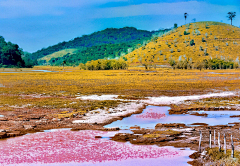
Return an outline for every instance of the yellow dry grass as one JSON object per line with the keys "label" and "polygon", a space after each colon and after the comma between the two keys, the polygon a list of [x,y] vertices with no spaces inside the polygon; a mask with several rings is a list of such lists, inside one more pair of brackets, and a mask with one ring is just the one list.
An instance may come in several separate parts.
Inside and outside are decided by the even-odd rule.
{"label": "yellow dry grass", "polygon": [[[147,71],[143,68],[132,67],[127,70],[108,70],[91,71],[79,70],[78,68],[68,67],[63,71],[58,67],[50,67],[35,67],[34,70],[47,69],[57,71],[48,73],[40,72],[26,72],[27,69],[17,69],[18,73],[0,73],[0,111],[12,111],[17,107],[24,107],[28,109],[50,109],[59,110],[58,114],[52,115],[59,118],[66,117],[72,117],[76,114],[83,114],[89,111],[99,108],[107,110],[110,108],[115,107],[121,102],[117,101],[87,101],[76,99],[77,95],[91,95],[95,94],[99,95],[106,94],[115,94],[122,95],[118,98],[135,99],[151,96],[169,95],[169,96],[197,94],[212,92],[216,90],[225,91],[238,90],[240,83],[240,70],[234,69],[230,70],[218,70],[214,71],[208,70],[201,71],[197,70],[177,70],[160,68],[160,69]],[[42,95],[40,98],[36,97],[38,95]],[[67,108],[68,110],[63,110]]]}
{"label": "yellow dry grass", "polygon": [[[172,30],[167,34],[160,37],[144,46],[126,55],[128,61],[131,65],[136,64],[150,63],[163,64],[168,64],[168,61],[171,59],[178,61],[179,59],[184,60],[185,57],[190,59],[191,58],[193,62],[202,61],[203,59],[216,58],[224,58],[230,60],[230,59],[237,60],[238,54],[240,47],[240,28],[232,26],[228,24],[221,23],[215,22],[198,22],[196,23],[187,24]],[[194,40],[195,45],[190,46],[190,40]],[[183,35],[185,30],[189,34]],[[205,48],[208,55],[204,55]],[[203,42],[202,37],[205,41]]]}
{"label": "yellow dry grass", "polygon": [[163,130],[161,131],[154,131],[154,132],[150,134],[146,134],[142,136],[146,138],[150,138],[165,137],[167,135],[177,135],[181,133],[181,132],[170,130]]}
{"label": "yellow dry grass", "polygon": [[0,90],[0,94],[39,94],[61,96],[63,95],[68,96],[74,96],[77,94],[85,95],[98,94],[98,95],[105,94],[114,94],[134,96],[151,96],[168,95],[172,96],[181,95],[211,92],[215,90],[229,91],[239,89],[239,82],[240,70],[235,69],[229,70],[219,70],[215,71],[207,70],[202,71],[196,70],[186,70],[183,72],[182,70],[164,69],[160,69],[153,71],[146,71],[142,68],[129,68],[129,70],[90,71],[76,70],[78,69],[73,68],[72,72],[57,72],[45,73],[41,72],[19,73],[0,73]]}

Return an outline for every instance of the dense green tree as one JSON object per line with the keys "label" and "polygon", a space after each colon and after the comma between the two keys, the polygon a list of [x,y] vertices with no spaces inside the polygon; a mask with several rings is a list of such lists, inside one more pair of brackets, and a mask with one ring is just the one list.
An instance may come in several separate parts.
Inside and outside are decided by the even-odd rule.
{"label": "dense green tree", "polygon": [[9,67],[25,67],[25,64],[21,56],[23,55],[23,51],[21,50],[17,44],[14,44],[10,42],[6,42],[4,38],[1,35],[0,38],[0,66]]}

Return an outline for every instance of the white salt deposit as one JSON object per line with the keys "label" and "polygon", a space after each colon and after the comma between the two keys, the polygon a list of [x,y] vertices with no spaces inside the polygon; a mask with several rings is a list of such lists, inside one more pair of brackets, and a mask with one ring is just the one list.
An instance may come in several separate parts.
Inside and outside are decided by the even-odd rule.
{"label": "white salt deposit", "polygon": [[185,101],[186,100],[197,100],[206,98],[215,97],[221,97],[235,95],[235,93],[231,92],[223,92],[221,93],[211,93],[203,95],[184,96],[180,96],[170,97],[166,96],[158,97],[148,97],[148,100],[143,100],[143,102],[147,104],[158,105],[165,104],[163,105],[175,104],[179,104]]}
{"label": "white salt deposit", "polygon": [[102,95],[100,96],[96,95],[92,95],[88,96],[81,96],[76,98],[76,99],[87,100],[117,100],[115,99],[119,96],[117,95]]}
{"label": "white salt deposit", "polygon": [[[132,102],[128,103],[124,103],[117,106],[119,107],[113,108],[108,109],[110,110],[105,110],[99,109],[92,111],[86,114],[86,116],[84,120],[76,120],[72,122],[74,123],[103,123],[115,117],[124,116],[128,114],[132,114],[138,111],[138,109],[144,106],[144,103],[140,102],[136,103],[137,102]],[[97,111],[98,111],[101,113],[91,114],[91,112],[93,113]]]}
{"label": "white salt deposit", "polygon": [[[89,112],[90,113],[87,113],[84,120],[76,120],[72,122],[74,123],[103,123],[115,117],[124,116],[128,114],[133,114],[138,111],[138,109],[144,106],[145,104],[150,105],[159,105],[164,104],[162,105],[178,104],[182,103],[186,100],[195,100],[213,97],[220,97],[236,95],[237,92],[223,92],[219,93],[211,93],[203,95],[183,96],[167,97],[169,96],[152,97],[148,97],[148,99],[135,101],[132,101],[128,103],[123,103],[119,105],[115,108],[111,108],[108,110],[97,109]],[[100,96],[96,95],[93,95],[89,96],[85,96],[77,97],[77,99],[86,100],[120,100],[118,99],[117,99],[118,95],[102,95]],[[123,102],[124,100],[125,99],[121,99]],[[129,101],[130,100],[126,100],[125,101]]]}

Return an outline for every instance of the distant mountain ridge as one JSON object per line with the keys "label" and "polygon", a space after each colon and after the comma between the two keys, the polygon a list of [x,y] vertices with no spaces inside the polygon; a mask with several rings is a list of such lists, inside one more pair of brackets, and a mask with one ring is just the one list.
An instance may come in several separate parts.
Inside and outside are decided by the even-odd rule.
{"label": "distant mountain ridge", "polygon": [[[170,30],[170,29],[161,30],[157,31],[153,31],[139,30],[133,27],[126,27],[122,28],[108,28],[104,30],[93,33],[89,35],[84,35],[81,37],[77,37],[67,42],[65,41],[52,46],[47,47],[32,53],[30,59],[34,60],[38,59],[40,65],[46,63],[43,57],[53,54],[62,50],[73,49],[77,49],[73,55],[71,52],[64,54],[58,56],[60,57],[53,56],[53,59],[49,60],[52,65],[57,65],[64,60],[68,60],[67,61],[69,65],[80,63],[84,63],[88,60],[94,60],[97,58],[106,58],[109,56],[102,50],[101,46],[108,52],[110,57],[114,57],[118,56],[122,53],[127,53],[128,49],[135,47],[139,44],[141,45],[152,39],[153,35],[163,34]],[[115,52],[110,46],[116,48]],[[93,56],[93,52],[99,55]],[[125,45],[122,48],[121,44]],[[88,54],[92,54],[89,57]],[[65,52],[67,51],[62,51]]]}

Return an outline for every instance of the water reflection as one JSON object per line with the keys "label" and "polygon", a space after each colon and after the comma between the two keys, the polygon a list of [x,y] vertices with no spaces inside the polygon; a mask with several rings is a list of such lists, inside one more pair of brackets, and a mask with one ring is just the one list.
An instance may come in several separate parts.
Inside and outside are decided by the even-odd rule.
{"label": "water reflection", "polygon": [[[235,115],[240,115],[240,111],[202,111],[197,113],[203,113],[207,114],[207,117],[202,116],[198,116],[186,114],[176,115],[169,115],[168,110],[171,108],[169,107],[149,106],[144,109],[142,113],[137,115],[133,115],[129,117],[114,122],[110,124],[105,126],[106,127],[119,127],[122,129],[129,129],[130,126],[138,125],[142,128],[154,128],[157,123],[183,123],[190,126],[194,123],[205,123],[211,125],[226,125],[229,123],[240,122],[239,118],[230,118],[230,116]],[[193,111],[189,113],[194,113],[194,111]]]}

